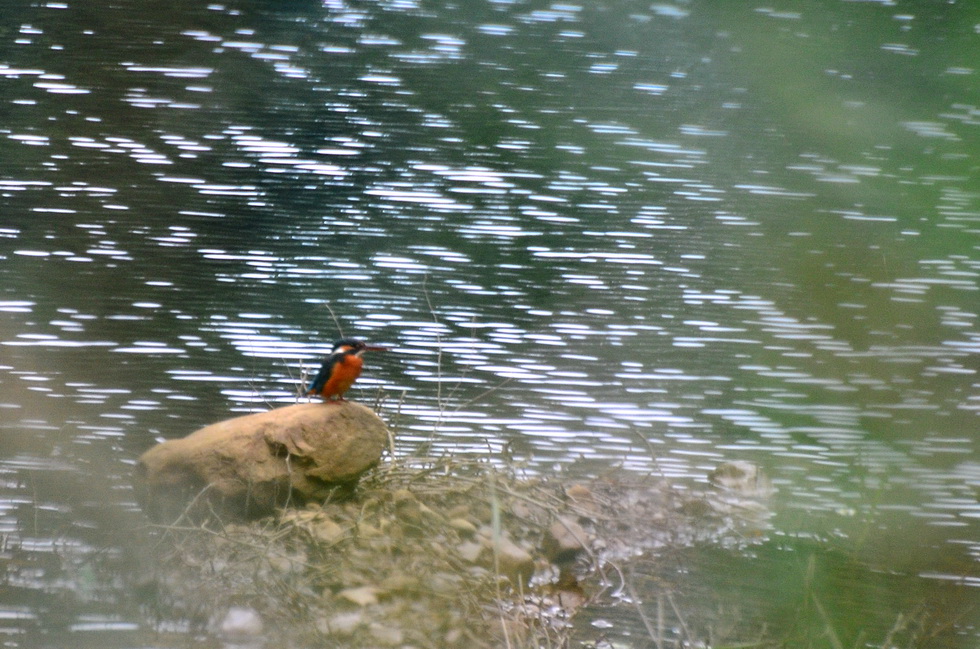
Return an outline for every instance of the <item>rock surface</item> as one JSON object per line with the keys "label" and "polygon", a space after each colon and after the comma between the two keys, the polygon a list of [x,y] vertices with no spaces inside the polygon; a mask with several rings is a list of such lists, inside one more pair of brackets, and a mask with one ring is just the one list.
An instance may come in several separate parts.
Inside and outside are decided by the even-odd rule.
{"label": "rock surface", "polygon": [[588,548],[587,544],[590,537],[578,522],[569,516],[559,516],[557,520],[549,527],[544,536],[542,546],[543,553],[549,560],[555,563],[562,563],[574,560],[579,554]]}
{"label": "rock surface", "polygon": [[379,461],[388,441],[388,431],[381,419],[367,407],[347,401],[334,403],[305,403],[226,420],[205,427],[184,438],[164,442],[150,449],[140,457],[137,469],[137,493],[148,514],[159,520],[174,520],[184,512],[199,513],[214,510],[252,516],[268,515],[276,506],[325,498],[338,489],[354,484],[360,475]]}

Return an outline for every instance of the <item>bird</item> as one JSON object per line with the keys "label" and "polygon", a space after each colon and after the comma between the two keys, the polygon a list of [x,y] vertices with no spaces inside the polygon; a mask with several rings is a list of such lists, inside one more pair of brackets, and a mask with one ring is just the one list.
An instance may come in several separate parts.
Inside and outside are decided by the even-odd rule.
{"label": "bird", "polygon": [[348,391],[359,376],[363,365],[362,354],[367,351],[388,351],[385,347],[369,345],[362,341],[353,339],[340,339],[333,343],[331,354],[324,360],[317,374],[307,388],[306,395],[318,395],[328,402],[344,401],[343,394]]}

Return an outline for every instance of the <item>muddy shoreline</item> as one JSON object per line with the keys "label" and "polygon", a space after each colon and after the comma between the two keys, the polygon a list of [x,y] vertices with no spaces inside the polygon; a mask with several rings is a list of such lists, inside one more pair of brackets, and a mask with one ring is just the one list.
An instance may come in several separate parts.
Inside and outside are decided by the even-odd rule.
{"label": "muddy shoreline", "polygon": [[146,529],[155,540],[140,585],[145,608],[163,627],[179,625],[218,642],[252,646],[439,647],[528,647],[568,645],[577,613],[623,585],[624,567],[639,557],[649,557],[667,548],[759,536],[766,525],[768,485],[757,473],[733,482],[719,469],[713,487],[700,494],[684,491],[657,477],[606,478],[585,483],[520,477],[516,471],[481,462],[441,459],[387,461],[364,476],[356,492],[344,500],[288,509],[257,521],[153,524]]}

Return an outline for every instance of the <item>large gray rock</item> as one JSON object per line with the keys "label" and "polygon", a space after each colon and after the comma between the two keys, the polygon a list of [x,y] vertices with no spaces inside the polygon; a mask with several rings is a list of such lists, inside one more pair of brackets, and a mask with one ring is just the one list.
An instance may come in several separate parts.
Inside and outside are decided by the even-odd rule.
{"label": "large gray rock", "polygon": [[137,469],[137,493],[147,513],[159,520],[175,520],[184,512],[195,514],[213,511],[257,516],[269,513],[277,506],[322,499],[356,482],[360,475],[378,462],[388,442],[388,431],[381,419],[367,407],[347,401],[299,404],[218,422],[199,430],[184,438],[164,442],[150,449],[140,457]]}

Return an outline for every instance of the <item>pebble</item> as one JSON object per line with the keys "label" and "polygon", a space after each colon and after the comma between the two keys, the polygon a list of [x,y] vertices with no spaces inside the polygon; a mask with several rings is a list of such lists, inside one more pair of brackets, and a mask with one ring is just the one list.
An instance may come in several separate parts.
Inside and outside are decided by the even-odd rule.
{"label": "pebble", "polygon": [[571,518],[563,516],[553,523],[546,532],[543,542],[543,550],[548,559],[554,562],[563,562],[572,560],[581,552],[586,549],[587,534],[580,524]]}
{"label": "pebble", "polygon": [[329,634],[347,636],[352,635],[364,621],[364,615],[359,611],[339,613],[317,625],[322,632]]}
{"label": "pebble", "polygon": [[374,623],[369,626],[370,633],[374,640],[383,646],[402,646],[404,639],[404,634],[401,629],[377,623]]}
{"label": "pebble", "polygon": [[526,583],[534,571],[534,565],[533,558],[529,552],[516,544],[506,536],[500,536],[495,539],[490,539],[487,548],[490,552],[491,565],[495,565],[501,574],[508,577],[517,583]]}
{"label": "pebble", "polygon": [[313,535],[317,540],[328,544],[332,544],[344,537],[346,531],[341,526],[330,518],[326,518],[313,524],[311,531]]}
{"label": "pebble", "polygon": [[365,606],[377,603],[380,590],[372,585],[345,589],[337,593],[337,597],[344,599],[359,606]]}
{"label": "pebble", "polygon": [[460,533],[461,535],[471,537],[476,533],[477,527],[470,521],[464,518],[453,518],[448,523],[450,527]]}
{"label": "pebble", "polygon": [[263,623],[261,617],[254,609],[246,607],[230,607],[219,625],[219,633],[227,640],[238,642],[253,639],[263,632]]}

